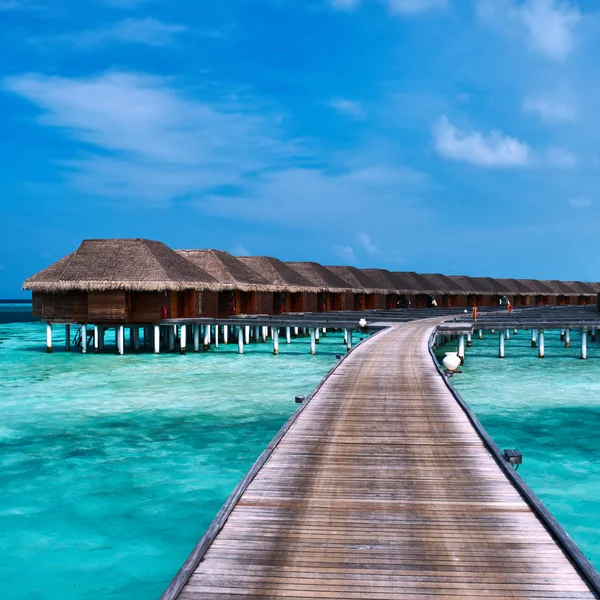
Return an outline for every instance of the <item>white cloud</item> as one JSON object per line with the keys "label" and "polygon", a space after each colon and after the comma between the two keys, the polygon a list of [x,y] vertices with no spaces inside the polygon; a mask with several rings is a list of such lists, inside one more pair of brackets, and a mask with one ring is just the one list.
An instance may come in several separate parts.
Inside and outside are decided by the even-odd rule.
{"label": "white cloud", "polygon": [[[394,15],[411,15],[437,8],[444,8],[447,4],[447,0],[376,0],[380,3],[384,4],[388,11]],[[339,10],[354,10],[364,0],[329,0],[330,4],[335,8]]]}
{"label": "white cloud", "polygon": [[567,58],[575,48],[578,29],[582,16],[580,11],[570,0],[526,0],[520,3],[513,0],[478,0],[477,9],[480,19],[484,22],[511,35],[517,34],[526,37],[528,43],[532,49],[546,58],[553,60],[561,60]]}
{"label": "white cloud", "polygon": [[581,210],[588,209],[592,206],[593,203],[591,199],[584,197],[573,197],[568,200],[569,205],[573,208]]}
{"label": "white cloud", "polygon": [[248,256],[252,255],[250,253],[242,244],[238,243],[239,244],[236,244],[232,250],[232,254],[235,256]]}
{"label": "white cloud", "polygon": [[356,257],[353,248],[350,246],[336,246],[332,249],[334,253],[343,260],[348,262],[348,263],[352,264],[356,263]]}
{"label": "white cloud", "polygon": [[542,159],[542,162],[550,166],[558,168],[575,168],[579,163],[579,158],[564,148],[555,146],[547,149],[545,155]]}
{"label": "white cloud", "polygon": [[330,106],[342,114],[356,119],[360,119],[364,118],[364,112],[360,104],[356,102],[345,99],[334,99],[330,102]]}
{"label": "white cloud", "polygon": [[495,130],[488,134],[483,134],[479,132],[465,132],[460,130],[451,123],[446,116],[442,116],[434,127],[434,135],[436,150],[443,157],[449,159],[487,167],[506,167],[525,166],[531,162],[532,154],[528,145],[515,139]]}
{"label": "white cloud", "polygon": [[571,121],[575,120],[577,116],[576,111],[573,106],[556,98],[546,95],[538,95],[526,98],[523,104],[523,110],[527,113],[537,114],[543,120],[548,122]]}
{"label": "white cloud", "polygon": [[357,237],[359,243],[367,254],[376,255],[380,253],[380,251],[372,242],[369,236],[365,232],[360,232]]}
{"label": "white cloud", "polygon": [[172,43],[178,34],[187,31],[187,27],[176,24],[166,24],[152,18],[132,19],[124,20],[109,28],[86,30],[75,33],[46,38],[34,39],[33,42],[58,41],[66,41],[71,42],[81,47],[92,47],[100,44],[117,41],[128,43],[133,43],[159,47],[166,46]]}
{"label": "white cloud", "polygon": [[27,75],[4,79],[3,87],[29,100],[41,108],[40,123],[62,130],[65,135],[88,147],[87,153],[65,163],[73,182],[83,190],[97,195],[142,198],[146,201],[162,201],[208,190],[215,186],[238,184],[244,175],[277,163],[291,148],[278,139],[279,115],[271,115],[249,100],[244,108],[237,101],[210,104],[187,99],[166,80],[145,75],[112,72],[91,78],[74,79],[36,75]]}

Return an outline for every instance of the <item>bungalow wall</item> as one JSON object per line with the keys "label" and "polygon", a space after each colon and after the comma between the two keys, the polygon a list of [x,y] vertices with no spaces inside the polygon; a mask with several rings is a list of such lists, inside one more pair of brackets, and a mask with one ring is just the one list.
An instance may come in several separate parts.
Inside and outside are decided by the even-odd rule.
{"label": "bungalow wall", "polygon": [[382,294],[365,294],[364,296],[365,300],[364,304],[366,310],[385,310],[387,305],[386,304],[386,296]]}
{"label": "bungalow wall", "polygon": [[87,319],[88,297],[87,293],[81,292],[70,292],[53,294],[33,292],[32,297],[32,315],[48,321],[60,321],[85,323]]}
{"label": "bungalow wall", "polygon": [[270,292],[248,292],[236,291],[236,314],[241,315],[250,315],[265,314],[269,315],[273,314],[273,294]]}

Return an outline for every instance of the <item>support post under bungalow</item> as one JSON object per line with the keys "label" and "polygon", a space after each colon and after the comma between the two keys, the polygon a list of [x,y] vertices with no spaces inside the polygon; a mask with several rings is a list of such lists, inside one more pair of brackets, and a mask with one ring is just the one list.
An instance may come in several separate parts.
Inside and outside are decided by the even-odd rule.
{"label": "support post under bungalow", "polygon": [[139,351],[140,347],[140,331],[139,327],[136,326],[131,329],[133,340],[133,347],[136,352]]}
{"label": "support post under bungalow", "polygon": [[571,342],[571,331],[568,327],[565,331],[565,335],[564,338],[565,342],[565,346],[566,348],[570,348]]}
{"label": "support post under bungalow", "polygon": [[461,361],[461,365],[464,364],[465,354],[465,336],[466,335],[462,334],[458,336],[458,355]]}
{"label": "support post under bungalow", "polygon": [[484,330],[480,329],[478,331],[478,339],[481,340],[483,339],[483,331]]}
{"label": "support post under bungalow", "polygon": [[538,334],[537,329],[533,328],[531,331],[531,347],[534,348],[537,346],[537,342]]}
{"label": "support post under bungalow", "polygon": [[318,327],[316,327],[314,331],[315,331],[315,341],[318,345],[320,342],[320,331]]}
{"label": "support post under bungalow", "polygon": [[100,350],[104,350],[104,341],[105,327],[103,326],[99,326],[98,337],[99,335],[98,344],[98,349]]}
{"label": "support post under bungalow", "polygon": [[210,349],[211,339],[211,325],[209,324],[205,324],[204,329],[204,336],[203,347],[204,351],[206,351]]}
{"label": "support post under bungalow", "polygon": [[316,353],[316,328],[311,328],[310,331],[310,351],[311,355],[315,355]]}
{"label": "support post under bungalow", "polygon": [[242,331],[242,327],[238,327],[237,329],[238,343],[238,353],[243,355],[244,351],[244,336]]}
{"label": "support post under bungalow", "polygon": [[296,327],[294,329],[294,337],[297,338],[299,334],[299,329],[300,328]]}
{"label": "support post under bungalow", "polygon": [[472,345],[472,335],[473,334],[469,333],[467,335],[467,347],[471,347]]}
{"label": "support post under bungalow", "polygon": [[540,330],[538,334],[538,348],[539,352],[538,353],[539,358],[544,358],[545,353],[544,340],[544,331]]}
{"label": "support post under bungalow", "polygon": [[279,330],[277,327],[273,328],[272,327],[273,348],[273,352],[274,356],[279,354]]}
{"label": "support post under bungalow", "polygon": [[98,354],[99,350],[100,329],[98,325],[94,325],[94,353]]}
{"label": "support post under bungalow", "polygon": [[160,351],[160,325],[154,325],[154,353],[159,355]]}
{"label": "support post under bungalow", "polygon": [[219,346],[219,325],[217,324],[215,324],[214,329],[214,344],[215,348],[218,348]]}
{"label": "support post under bungalow", "polygon": [[199,352],[200,329],[202,327],[198,324],[194,326],[193,327],[193,338],[194,352]]}
{"label": "support post under bungalow", "polygon": [[249,345],[250,341],[250,326],[245,326],[244,329],[244,343],[245,345]]}
{"label": "support post under bungalow", "polygon": [[85,323],[81,328],[81,335],[82,353],[87,353],[87,326]]}
{"label": "support post under bungalow", "polygon": [[229,345],[228,344],[229,326],[225,325],[223,327],[223,342],[225,345]]}
{"label": "support post under bungalow", "polygon": [[286,338],[286,344],[290,344],[291,342],[291,327],[287,327],[285,328]]}
{"label": "support post under bungalow", "polygon": [[587,330],[582,328],[581,333],[581,359],[585,360],[587,357]]}
{"label": "support post under bungalow", "polygon": [[352,349],[352,335],[353,331],[352,329],[348,329],[347,332],[347,349],[348,351]]}
{"label": "support post under bungalow", "polygon": [[186,353],[187,347],[187,325],[183,324],[182,326],[181,324],[180,343],[180,354],[184,355]]}
{"label": "support post under bungalow", "polygon": [[322,330],[323,337],[326,337],[327,332],[327,328],[325,327],[323,327]]}
{"label": "support post under bungalow", "polygon": [[344,328],[343,332],[344,336],[344,344],[347,344],[348,342],[348,329]]}
{"label": "support post under bungalow", "polygon": [[501,330],[500,332],[499,330],[499,358],[504,359],[505,357],[505,331]]}
{"label": "support post under bungalow", "polygon": [[117,328],[118,348],[118,352],[120,355],[124,354],[124,326],[120,324]]}
{"label": "support post under bungalow", "polygon": [[510,331],[508,328],[506,331],[506,340],[510,340]]}
{"label": "support post under bungalow", "polygon": [[48,323],[47,322],[46,335],[46,341],[47,353],[51,353],[52,351],[52,324]]}
{"label": "support post under bungalow", "polygon": [[596,341],[596,330],[595,328],[591,328],[591,341],[594,342]]}
{"label": "support post under bungalow", "polygon": [[171,353],[174,349],[175,335],[175,331],[174,331],[176,326],[168,326],[168,349]]}
{"label": "support post under bungalow", "polygon": [[257,343],[258,343],[260,335],[260,329],[258,325],[254,327],[254,342]]}
{"label": "support post under bungalow", "polygon": [[70,324],[66,324],[65,327],[65,349],[66,351],[70,351],[71,340],[70,337]]}

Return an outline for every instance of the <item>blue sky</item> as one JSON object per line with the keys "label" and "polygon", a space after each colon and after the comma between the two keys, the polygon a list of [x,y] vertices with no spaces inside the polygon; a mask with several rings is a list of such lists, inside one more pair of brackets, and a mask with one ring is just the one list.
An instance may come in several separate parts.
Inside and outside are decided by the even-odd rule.
{"label": "blue sky", "polygon": [[179,248],[217,247],[239,254],[267,254],[286,259],[455,274],[597,280],[600,153],[599,12],[595,2],[554,0],[183,0],[0,0],[0,32],[5,50],[0,59],[0,136],[2,227],[0,242],[0,297],[17,297],[23,279],[74,249],[85,237],[149,237]]}

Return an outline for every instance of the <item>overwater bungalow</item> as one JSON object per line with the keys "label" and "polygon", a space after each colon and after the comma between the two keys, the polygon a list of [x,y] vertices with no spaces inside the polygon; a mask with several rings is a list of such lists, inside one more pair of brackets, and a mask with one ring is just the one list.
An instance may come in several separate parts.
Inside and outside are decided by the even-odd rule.
{"label": "overwater bungalow", "polygon": [[208,307],[215,302],[219,284],[214,278],[160,242],[143,239],[89,239],[82,242],[78,249],[26,280],[23,285],[23,289],[32,291],[33,314],[48,322],[75,323],[100,323],[108,325],[116,323],[156,323],[162,318],[205,316]]}
{"label": "overwater bungalow", "polygon": [[566,284],[573,289],[578,293],[577,302],[578,305],[587,305],[596,303],[596,298],[597,292],[593,286],[592,288],[592,284],[576,281],[567,281]]}
{"label": "overwater bungalow", "polygon": [[357,268],[352,266],[329,266],[325,268],[345,282],[348,288],[353,289],[362,289],[362,292],[354,293],[353,306],[353,310],[381,310],[386,308],[386,290],[378,287],[377,283],[366,274]]}
{"label": "overwater bungalow", "polygon": [[282,261],[274,257],[258,256],[241,256],[237,259],[257,273],[275,289],[272,295],[273,299],[273,314],[313,312],[317,312],[317,288],[307,279]]}
{"label": "overwater bungalow", "polygon": [[207,273],[219,283],[221,288],[218,294],[217,304],[209,316],[224,318],[236,315],[242,315],[273,314],[273,292],[275,288],[264,278],[237,258],[224,251],[209,249],[204,250],[177,250],[178,254]]}
{"label": "overwater bungalow", "polygon": [[487,295],[485,296],[490,298],[490,306],[500,306],[504,300],[510,301],[511,292],[511,288],[504,284],[501,280],[489,277],[472,277],[472,279],[477,282],[487,290]]}
{"label": "overwater bungalow", "polygon": [[413,290],[409,284],[388,270],[384,269],[359,269],[376,283],[378,287],[386,292],[386,309],[399,308],[405,308],[409,306],[413,303]]}
{"label": "overwater bungalow", "polygon": [[518,279],[518,281],[531,289],[534,295],[531,304],[539,306],[556,304],[556,299],[557,293],[551,288],[543,283],[542,281],[533,279]]}
{"label": "overwater bungalow", "polygon": [[494,281],[496,281],[509,291],[506,296],[513,306],[524,306],[533,305],[535,302],[535,294],[532,288],[528,286],[523,282],[516,279],[504,278],[499,278]]}
{"label": "overwater bungalow", "polygon": [[317,288],[317,312],[339,311],[350,310],[354,310],[354,294],[363,291],[359,288],[349,288],[347,283],[335,274],[316,262],[287,262],[286,264],[312,283],[311,284]]}
{"label": "overwater bungalow", "polygon": [[428,287],[434,290],[434,296],[438,305],[445,308],[467,306],[467,292],[461,288],[457,282],[442,274],[419,274],[421,280],[426,280],[429,284],[429,286],[424,285],[423,287]]}
{"label": "overwater bungalow", "polygon": [[449,279],[455,282],[463,289],[466,294],[466,307],[486,307],[493,306],[492,301],[492,294],[488,288],[488,286],[483,284],[475,278],[467,276],[453,276],[449,276]]}

